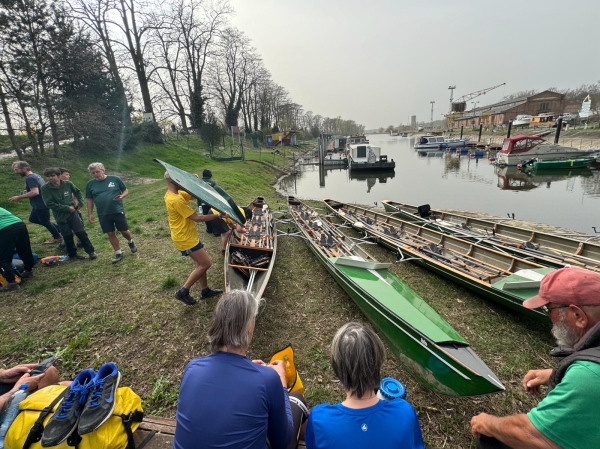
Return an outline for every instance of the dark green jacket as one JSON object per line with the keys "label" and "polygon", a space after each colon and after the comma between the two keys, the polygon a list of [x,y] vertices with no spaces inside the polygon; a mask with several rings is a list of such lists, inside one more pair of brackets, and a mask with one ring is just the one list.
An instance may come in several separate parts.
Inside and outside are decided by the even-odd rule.
{"label": "dark green jacket", "polygon": [[41,193],[45,204],[51,209],[57,223],[68,221],[67,220],[71,214],[69,210],[70,207],[76,207],[73,198],[74,195],[80,205],[84,204],[83,196],[81,192],[74,184],[69,181],[61,180],[60,186],[56,187],[49,182],[41,187]]}

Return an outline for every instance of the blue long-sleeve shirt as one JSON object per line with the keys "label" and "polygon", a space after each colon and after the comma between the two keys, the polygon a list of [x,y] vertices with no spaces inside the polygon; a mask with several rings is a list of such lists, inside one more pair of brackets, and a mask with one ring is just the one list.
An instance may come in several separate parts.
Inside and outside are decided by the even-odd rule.
{"label": "blue long-sleeve shirt", "polygon": [[219,448],[238,449],[265,449],[267,437],[273,449],[285,449],[293,436],[293,421],[287,391],[283,386],[277,373],[271,368],[255,364],[245,357],[237,354],[222,352],[218,352],[208,356],[192,360],[185,369],[180,389],[180,393],[176,415],[176,428],[173,449]]}

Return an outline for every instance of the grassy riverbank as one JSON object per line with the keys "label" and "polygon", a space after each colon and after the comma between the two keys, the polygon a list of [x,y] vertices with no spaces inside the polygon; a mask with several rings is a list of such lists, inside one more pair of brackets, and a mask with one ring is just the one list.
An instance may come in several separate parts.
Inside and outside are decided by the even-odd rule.
{"label": "grassy riverbank", "polygon": [[[146,413],[170,417],[174,415],[182,370],[189,360],[208,353],[206,334],[215,300],[187,308],[172,297],[191,269],[190,261],[180,256],[170,241],[163,200],[165,189],[161,166],[151,160],[156,157],[194,173],[210,167],[216,181],[240,203],[246,203],[257,195],[264,195],[275,210],[286,205],[272,186],[279,172],[256,162],[212,162],[205,156],[206,148],[192,137],[187,141],[173,141],[161,146],[144,145],[124,154],[74,154],[64,148],[64,160],[31,161],[37,173],[54,164],[71,168],[73,182],[82,189],[89,178],[85,167],[92,161],[103,161],[109,173],[120,173],[131,191],[124,204],[139,252],[132,256],[127,249],[124,262],[111,266],[112,250],[97,224],[86,227],[100,257],[95,261],[66,262],[51,268],[37,266],[34,277],[20,291],[0,296],[3,313],[0,319],[0,366],[40,360],[50,351],[61,354],[60,370],[64,378],[71,378],[80,370],[114,360],[123,374],[122,384],[130,386],[143,397]],[[392,270],[402,278],[468,340],[472,347],[507,387],[506,393],[480,398],[451,398],[430,393],[410,378],[390,353],[383,374],[401,379],[407,385],[408,398],[418,412],[428,448],[470,448],[469,419],[478,412],[505,414],[528,411],[538,400],[525,394],[519,382],[528,369],[553,366],[547,351],[553,346],[548,328],[521,317],[409,263],[394,264]],[[340,401],[343,395],[328,363],[328,346],[336,330],[348,320],[366,320],[346,294],[338,287],[300,239],[280,236],[276,265],[266,293],[266,307],[259,317],[250,354],[251,358],[265,358],[288,343],[293,344],[309,404]],[[24,180],[11,172],[10,161],[0,160],[0,204],[26,219],[30,209],[26,202],[11,204],[5,199],[23,190]],[[223,285],[223,262],[217,238],[206,234],[202,225],[197,226],[214,264],[209,273],[209,285],[216,287]],[[28,224],[34,250],[43,256],[56,253],[41,243],[49,236],[44,227]],[[381,261],[393,261],[393,257],[381,247],[367,247]]]}

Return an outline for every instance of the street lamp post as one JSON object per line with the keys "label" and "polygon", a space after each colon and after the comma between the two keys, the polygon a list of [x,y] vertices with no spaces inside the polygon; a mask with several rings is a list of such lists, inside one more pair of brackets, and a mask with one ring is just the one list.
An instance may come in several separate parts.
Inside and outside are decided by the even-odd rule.
{"label": "street lamp post", "polygon": [[430,101],[431,105],[431,130],[433,130],[433,115],[434,105],[435,101]]}
{"label": "street lamp post", "polygon": [[475,126],[475,118],[476,110],[475,112],[476,106],[479,102],[479,101],[476,102],[472,102],[473,106],[473,111],[472,126],[473,130]]}

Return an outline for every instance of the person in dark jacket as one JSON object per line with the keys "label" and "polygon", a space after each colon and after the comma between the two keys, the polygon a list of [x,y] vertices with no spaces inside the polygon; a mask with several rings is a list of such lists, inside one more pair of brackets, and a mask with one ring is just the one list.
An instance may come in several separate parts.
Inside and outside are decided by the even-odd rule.
{"label": "person in dark jacket", "polygon": [[10,291],[19,289],[19,284],[16,282],[14,270],[12,268],[12,261],[15,251],[24,263],[24,270],[21,274],[21,278],[29,278],[33,276],[33,271],[34,259],[30,244],[29,234],[26,226],[21,219],[5,209],[0,207],[0,270],[7,283],[0,288],[0,292]]}
{"label": "person in dark jacket", "polygon": [[524,376],[523,387],[532,394],[539,394],[541,386],[548,386],[547,396],[527,414],[498,417],[482,413],[471,419],[472,432],[477,441],[477,448],[600,448],[600,432],[594,430],[597,419],[597,405],[600,401],[600,274],[580,268],[571,267],[552,271],[542,279],[538,295],[525,301],[523,305],[531,309],[545,307],[553,324],[552,333],[560,347],[551,354],[564,357],[554,369],[531,370]]}
{"label": "person in dark jacket", "polygon": [[[212,172],[208,169],[204,169],[202,175],[201,179],[212,187],[214,187],[218,184],[212,179]],[[203,215],[211,214],[211,205],[205,203],[199,200],[198,201],[198,205],[201,209]],[[213,225],[212,221],[206,221],[206,230],[208,234],[214,233]],[[215,233],[214,235],[217,236],[221,234]]]}
{"label": "person in dark jacket", "polygon": [[85,257],[77,254],[77,249],[74,242],[73,233],[78,237],[90,259],[96,259],[97,255],[93,246],[89,239],[84,227],[82,220],[78,212],[83,204],[83,197],[81,192],[74,184],[69,181],[60,180],[60,168],[47,168],[44,173],[48,181],[41,189],[42,198],[47,206],[51,209],[57,223],[66,245],[68,254],[70,259],[85,259]]}

